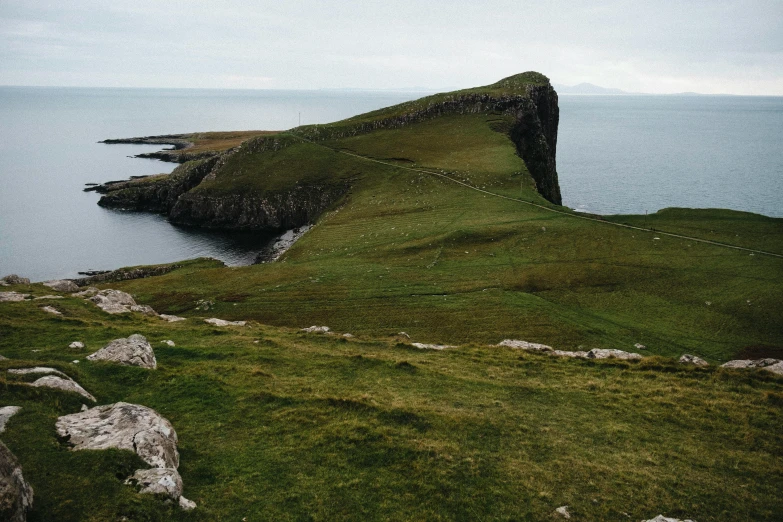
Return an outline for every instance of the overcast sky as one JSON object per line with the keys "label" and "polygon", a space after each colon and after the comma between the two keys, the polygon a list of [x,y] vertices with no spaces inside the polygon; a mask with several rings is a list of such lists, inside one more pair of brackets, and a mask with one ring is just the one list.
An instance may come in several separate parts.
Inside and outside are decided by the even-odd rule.
{"label": "overcast sky", "polygon": [[632,91],[659,93],[690,91],[718,93],[783,95],[783,0],[704,0],[525,1],[521,0],[372,0],[356,1],[306,0],[211,1],[91,0],[0,0],[0,85],[239,88],[400,88],[423,87],[441,90],[487,84],[520,71],[538,70],[560,84],[570,85],[585,82]]}

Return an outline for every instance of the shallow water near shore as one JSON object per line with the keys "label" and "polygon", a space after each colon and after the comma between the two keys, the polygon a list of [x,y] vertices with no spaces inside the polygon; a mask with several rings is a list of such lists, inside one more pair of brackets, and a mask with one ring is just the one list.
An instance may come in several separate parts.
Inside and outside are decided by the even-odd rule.
{"label": "shallow water near shore", "polygon": [[[128,156],[161,149],[157,146],[98,144],[102,139],[211,130],[290,129],[300,123],[324,123],[426,95],[418,92],[317,91],[245,91],[146,89],[0,88],[0,238],[0,275],[15,273],[36,280],[77,276],[78,271],[167,262],[203,256],[217,257],[230,265],[249,264],[272,238],[262,234],[204,231],[173,226],[161,215],[103,209],[97,205],[99,194],[82,192],[85,184],[172,171],[174,164]],[[744,97],[560,96],[561,116],[557,158],[564,205],[596,213],[642,213],[672,206],[732,208],[783,217],[783,98]]]}

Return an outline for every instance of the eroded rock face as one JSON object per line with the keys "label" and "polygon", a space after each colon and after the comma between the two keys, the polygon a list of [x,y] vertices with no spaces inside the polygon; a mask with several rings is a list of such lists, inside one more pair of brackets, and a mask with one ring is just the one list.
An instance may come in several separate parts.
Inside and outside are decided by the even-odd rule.
{"label": "eroded rock face", "polygon": [[47,375],[31,383],[31,386],[36,387],[42,387],[55,389],[63,391],[74,392],[94,402],[97,402],[95,398],[77,383],[69,378],[64,378],[54,375]]}
{"label": "eroded rock face", "polygon": [[18,302],[23,301],[31,295],[16,292],[12,291],[10,292],[0,292],[0,302]]}
{"label": "eroded rock face", "polygon": [[87,359],[93,361],[103,360],[117,363],[123,365],[138,366],[150,369],[155,369],[157,365],[153,349],[150,344],[144,336],[139,334],[134,334],[127,338],[116,339],[112,341],[107,345],[91,355],[87,356]]}
{"label": "eroded rock face", "polygon": [[174,500],[178,500],[181,497],[183,489],[183,483],[180,475],[176,469],[172,468],[150,468],[152,469],[136,470],[134,474],[125,481],[126,484],[136,485],[140,487],[139,492],[143,494],[162,494],[169,497]]}
{"label": "eroded rock face", "polygon": [[20,285],[24,284],[26,285],[30,284],[30,279],[19,276],[15,274],[11,274],[3,277],[0,281],[8,285]]}
{"label": "eroded rock face", "polygon": [[3,433],[5,430],[5,426],[9,419],[21,410],[21,407],[15,406],[8,406],[0,408],[0,433]]}
{"label": "eroded rock face", "polygon": [[768,358],[764,359],[752,360],[737,360],[729,361],[721,366],[725,368],[736,368],[741,369],[746,368],[750,369],[755,368],[760,368],[775,373],[779,375],[783,375],[783,360]]}
{"label": "eroded rock face", "polygon": [[23,522],[27,520],[27,514],[33,504],[33,489],[24,479],[21,466],[16,458],[6,446],[0,440],[0,520],[11,522]]}
{"label": "eroded rock face", "polygon": [[678,362],[682,364],[689,364],[701,367],[705,367],[709,366],[709,363],[703,359],[693,355],[689,354],[684,354],[679,358]]}
{"label": "eroded rock face", "polygon": [[79,292],[79,287],[71,280],[64,279],[60,280],[54,280],[46,281],[42,282],[42,284],[57,291],[62,292]]}
{"label": "eroded rock face", "polygon": [[119,314],[131,312],[130,306],[136,306],[135,300],[127,293],[121,291],[110,289],[100,291],[89,300],[97,305],[101,309],[110,314]]}
{"label": "eroded rock face", "polygon": [[613,349],[592,349],[586,353],[586,358],[593,359],[607,359],[612,358],[624,360],[640,360],[644,357],[639,354]]}
{"label": "eroded rock face", "polygon": [[547,352],[552,352],[554,349],[551,347],[543,344],[533,343],[521,340],[506,339],[500,342],[497,346],[503,346],[530,351]]}
{"label": "eroded rock face", "polygon": [[156,468],[178,468],[179,456],[177,449],[177,435],[171,423],[152,409],[140,405],[119,402],[114,404],[95,407],[86,411],[60,417],[56,424],[57,433],[62,437],[67,437],[75,450],[99,450],[113,448],[135,451],[145,462]]}
{"label": "eroded rock face", "polygon": [[245,326],[247,321],[229,321],[216,318],[210,318],[203,321],[216,326]]}

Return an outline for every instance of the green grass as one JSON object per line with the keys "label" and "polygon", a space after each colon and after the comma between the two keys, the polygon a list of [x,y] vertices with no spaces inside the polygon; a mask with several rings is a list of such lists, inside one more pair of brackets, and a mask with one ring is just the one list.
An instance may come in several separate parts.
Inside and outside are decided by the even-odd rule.
{"label": "green grass", "polygon": [[[171,324],[152,318],[106,315],[89,303],[70,298],[56,302],[64,317],[49,316],[30,303],[0,303],[0,353],[14,359],[0,362],[0,369],[44,363],[66,371],[104,404],[124,400],[153,407],[172,422],[179,435],[184,494],[200,506],[186,514],[155,498],[138,495],[121,481],[144,463],[129,452],[71,452],[57,440],[54,427],[57,416],[78,411],[81,401],[74,395],[28,388],[2,373],[2,402],[24,407],[9,423],[2,439],[19,458],[36,495],[32,520],[243,520],[556,520],[553,509],[567,503],[578,520],[644,519],[660,513],[703,521],[776,520],[783,511],[778,493],[783,485],[781,418],[783,379],[768,373],[686,368],[666,359],[654,358],[638,364],[565,360],[474,344],[443,352],[419,351],[390,337],[345,339],[334,336],[313,335],[253,323],[245,328],[215,328],[196,320]],[[155,348],[159,366],[155,371],[88,362],[83,357],[117,336],[146,334]],[[85,350],[69,350],[66,344],[76,339],[87,342]],[[167,338],[177,342],[173,349],[159,343]]]}

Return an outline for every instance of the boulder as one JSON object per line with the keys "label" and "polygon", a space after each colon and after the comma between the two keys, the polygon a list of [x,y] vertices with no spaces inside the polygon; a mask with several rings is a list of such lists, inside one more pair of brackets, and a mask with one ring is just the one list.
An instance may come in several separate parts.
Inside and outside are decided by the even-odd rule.
{"label": "boulder", "polygon": [[21,410],[21,407],[15,406],[8,406],[0,408],[0,433],[3,433],[5,430],[5,426],[10,418]]}
{"label": "boulder", "polygon": [[689,354],[684,354],[679,358],[678,362],[682,364],[689,364],[701,367],[705,367],[710,366],[708,362],[696,356]]}
{"label": "boulder", "polygon": [[69,348],[74,349],[81,349],[85,347],[84,343],[79,341],[74,341],[68,345]]}
{"label": "boulder", "polygon": [[60,292],[67,292],[71,293],[79,291],[79,287],[72,280],[64,279],[59,280],[54,280],[46,281],[42,282],[43,285],[53,289],[54,290]]}
{"label": "boulder", "polygon": [[77,393],[82,396],[94,402],[97,402],[95,398],[77,383],[69,378],[64,378],[53,375],[48,375],[38,379],[30,385],[34,387],[42,387]]}
{"label": "boulder", "polygon": [[217,326],[245,326],[247,321],[228,321],[220,319],[214,318],[204,319],[204,322]]}
{"label": "boulder", "polygon": [[60,371],[53,368],[47,367],[32,367],[28,368],[18,368],[8,369],[8,373],[15,375],[42,374],[51,374],[58,375],[65,378],[69,378],[67,375]]}
{"label": "boulder", "polygon": [[180,317],[174,315],[160,314],[159,317],[164,320],[168,322],[177,322],[186,320],[186,318]]}
{"label": "boulder", "polygon": [[722,365],[722,367],[739,369],[748,368],[748,369],[759,368],[775,373],[779,375],[783,375],[783,360],[768,358],[764,359],[752,360],[732,360]]}
{"label": "boulder", "polygon": [[506,339],[500,342],[497,346],[503,346],[530,351],[543,352],[549,352],[554,351],[552,347],[546,345],[519,340]]}
{"label": "boulder", "polygon": [[11,274],[6,276],[5,276],[0,280],[7,285],[30,285],[30,279],[21,277],[15,274]]}
{"label": "boulder", "polygon": [[586,353],[586,358],[593,359],[605,359],[612,358],[626,360],[640,360],[643,358],[640,354],[627,352],[621,350],[611,349],[592,349]]}
{"label": "boulder", "polygon": [[54,315],[62,315],[62,313],[56,309],[50,306],[43,306],[45,307],[41,307],[41,310]]}
{"label": "boulder", "polygon": [[9,292],[0,292],[0,302],[18,302],[23,301],[31,295],[27,294],[24,294],[13,291]]}
{"label": "boulder", "polygon": [[314,326],[316,325],[309,327],[301,329],[301,331],[309,333],[328,333],[330,330],[330,328],[326,326]]}
{"label": "boulder", "polygon": [[179,501],[179,507],[185,511],[189,511],[197,507],[196,503],[192,501],[187,499],[183,496],[180,496]]}
{"label": "boulder", "polygon": [[114,314],[131,313],[130,306],[137,306],[135,301],[130,294],[121,291],[110,289],[100,291],[88,300],[95,304],[104,311],[110,314]]}
{"label": "boulder", "polygon": [[423,343],[411,343],[411,345],[415,347],[420,349],[443,350],[449,348],[454,348],[454,346],[448,345],[427,344]]}
{"label": "boulder", "polygon": [[4,444],[0,441],[0,520],[11,522],[23,522],[27,520],[27,513],[31,510],[33,503],[33,490],[24,479],[21,467],[17,459]]}
{"label": "boulder", "polygon": [[68,437],[74,451],[79,450],[99,450],[113,448],[135,451],[146,463],[157,468],[178,468],[179,456],[177,449],[177,435],[171,423],[152,409],[140,405],[119,402],[114,404],[95,407],[86,411],[60,417],[56,424],[57,433],[62,437]]}
{"label": "boulder", "polygon": [[88,356],[87,359],[92,361],[103,360],[117,363],[122,365],[139,366],[145,368],[156,369],[156,359],[152,347],[145,337],[139,334],[134,334],[127,338],[115,339],[105,346],[96,352]]}
{"label": "boulder", "polygon": [[139,493],[146,494],[161,494],[177,501],[182,494],[183,488],[183,483],[180,475],[175,468],[150,468],[152,469],[136,470],[134,474],[125,481],[125,484],[135,485],[140,487]]}

